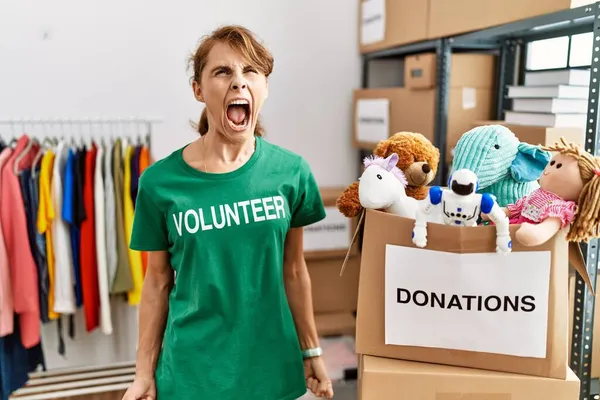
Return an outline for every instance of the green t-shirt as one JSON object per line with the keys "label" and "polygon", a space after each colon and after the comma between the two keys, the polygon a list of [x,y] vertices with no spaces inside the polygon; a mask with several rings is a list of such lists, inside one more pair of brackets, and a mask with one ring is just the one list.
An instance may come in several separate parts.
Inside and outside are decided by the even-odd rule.
{"label": "green t-shirt", "polygon": [[158,400],[213,400],[290,400],[300,398],[306,391],[301,351],[293,319],[287,300],[283,279],[284,242],[289,228],[309,225],[325,218],[325,211],[318,188],[310,168],[302,157],[257,137],[255,152],[243,166],[232,172],[220,174],[204,173],[189,166],[184,160],[180,149],[146,169],[140,178],[130,247],[142,251],[169,250],[172,267],[176,273],[174,289],[170,293],[168,319],[156,373]]}

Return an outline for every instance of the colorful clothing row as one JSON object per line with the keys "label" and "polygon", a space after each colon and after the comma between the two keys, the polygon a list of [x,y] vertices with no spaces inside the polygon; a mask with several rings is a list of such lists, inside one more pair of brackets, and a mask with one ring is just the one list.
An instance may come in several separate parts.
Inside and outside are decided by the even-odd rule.
{"label": "colorful clothing row", "polygon": [[[89,332],[99,327],[104,334],[111,334],[113,330],[109,296],[125,294],[132,305],[139,303],[145,268],[145,254],[128,249],[139,176],[150,163],[148,145],[128,143],[125,139],[116,139],[113,143],[93,142],[79,146],[67,141],[45,140],[43,145],[23,134],[14,144],[0,148],[0,340],[0,375],[4,375],[3,365],[11,365],[10,361],[4,360],[2,346],[6,342],[20,345],[24,350],[41,348],[41,323],[56,321],[61,342],[59,352],[64,352],[61,315],[69,316],[69,334],[74,337],[73,314],[82,306],[85,317],[85,329]],[[10,389],[2,387],[2,393]]]}

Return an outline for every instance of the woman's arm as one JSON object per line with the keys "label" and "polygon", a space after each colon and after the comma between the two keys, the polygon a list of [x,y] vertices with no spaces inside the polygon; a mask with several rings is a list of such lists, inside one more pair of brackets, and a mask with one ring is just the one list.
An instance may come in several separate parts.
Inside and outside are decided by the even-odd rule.
{"label": "woman's arm", "polygon": [[158,357],[160,353],[168,312],[168,298],[174,282],[174,274],[169,261],[169,256],[167,251],[148,252],[148,266],[142,290],[139,315],[139,337],[136,367],[136,376],[144,379],[153,380]]}
{"label": "woman's arm", "polygon": [[303,350],[319,347],[319,341],[314,318],[312,299],[312,293],[311,282],[304,256],[303,235],[303,228],[291,228],[286,237],[284,253],[284,282],[288,300],[298,335],[300,345]]}

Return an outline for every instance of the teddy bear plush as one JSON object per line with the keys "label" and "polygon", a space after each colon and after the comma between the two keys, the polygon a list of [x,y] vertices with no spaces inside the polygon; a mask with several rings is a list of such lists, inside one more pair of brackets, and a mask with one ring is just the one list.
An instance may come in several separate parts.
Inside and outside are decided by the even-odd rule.
{"label": "teddy bear plush", "polygon": [[[440,155],[439,151],[426,137],[419,133],[407,132],[398,132],[387,139],[380,141],[372,153],[376,156],[386,158],[394,153],[398,155],[397,167],[404,172],[407,180],[406,194],[410,197],[420,200],[426,198],[428,191],[427,186],[434,178],[437,171]],[[349,218],[357,217],[363,209],[359,201],[358,188],[358,182],[354,182],[338,197],[336,204],[338,210],[345,216]]]}

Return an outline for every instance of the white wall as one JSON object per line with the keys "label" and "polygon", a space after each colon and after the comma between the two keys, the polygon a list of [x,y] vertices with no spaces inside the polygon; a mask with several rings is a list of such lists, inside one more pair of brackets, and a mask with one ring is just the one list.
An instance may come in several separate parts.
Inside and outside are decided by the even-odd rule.
{"label": "white wall", "polygon": [[[352,90],[360,84],[360,60],[356,44],[358,2],[343,0],[304,0],[299,2],[283,0],[183,0],[177,1],[103,0],[92,1],[58,0],[50,2],[26,0],[3,0],[0,4],[0,117],[99,117],[150,116],[162,118],[164,122],[155,129],[152,139],[154,156],[160,158],[197,137],[188,124],[199,117],[201,106],[192,96],[187,68],[187,57],[194,48],[199,38],[221,24],[234,23],[245,25],[262,37],[275,56],[275,69],[270,82],[270,96],[263,110],[269,140],[299,153],[308,159],[321,186],[346,185],[355,179],[357,156],[351,148],[352,116]],[[84,336],[80,320],[76,343],[68,343],[69,360],[56,356],[54,326],[44,328],[49,367],[130,359],[135,355],[135,310],[115,305],[121,316],[116,322],[117,330],[112,338],[97,338],[100,334]],[[74,358],[75,349],[87,355],[81,359]],[[0,126],[0,134],[9,135],[10,131]]]}

